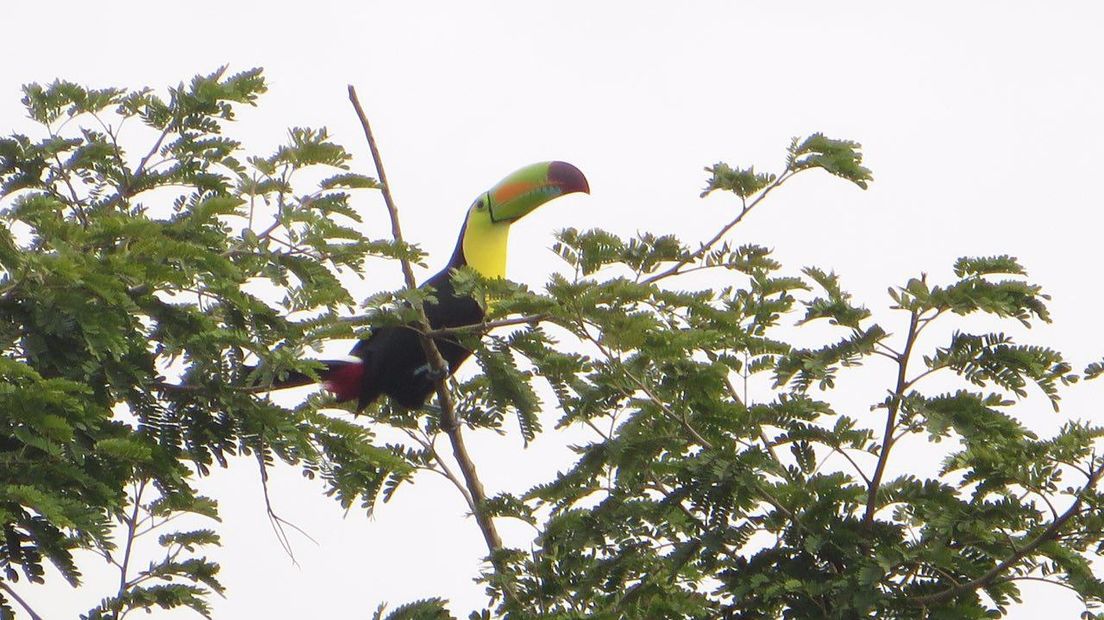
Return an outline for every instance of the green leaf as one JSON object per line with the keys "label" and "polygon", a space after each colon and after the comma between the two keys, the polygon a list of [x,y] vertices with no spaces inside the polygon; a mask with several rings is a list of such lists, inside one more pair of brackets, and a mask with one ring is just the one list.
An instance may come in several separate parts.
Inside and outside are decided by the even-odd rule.
{"label": "green leaf", "polygon": [[829,138],[818,132],[801,141],[795,138],[789,149],[788,167],[796,171],[815,168],[820,168],[833,175],[846,179],[865,190],[872,179],[872,172],[862,165],[861,147],[857,142]]}
{"label": "green leaf", "polygon": [[193,531],[181,532],[175,532],[161,535],[158,539],[158,544],[164,547],[169,547],[178,545],[190,551],[200,546],[209,545],[220,545],[220,536],[212,530],[208,529],[202,529]]}
{"label": "green leaf", "polygon": [[371,177],[354,173],[344,173],[329,177],[320,182],[319,186],[323,189],[347,188],[354,189],[375,189],[380,187],[378,181]]}
{"label": "green leaf", "polygon": [[152,447],[136,438],[119,437],[98,440],[95,445],[95,450],[118,460],[139,463],[145,462],[152,459],[153,455]]}
{"label": "green leaf", "polygon": [[967,257],[959,258],[954,265],[954,272],[957,277],[962,278],[970,276],[978,276],[994,274],[1026,275],[1026,271],[1015,258],[1007,255],[971,258]]}
{"label": "green leaf", "polygon": [[706,187],[700,195],[704,197],[717,190],[732,192],[741,198],[745,199],[761,191],[776,180],[776,175],[765,173],[756,173],[753,167],[742,169],[735,169],[722,162],[718,162],[715,166],[705,168],[705,171],[710,173],[711,177],[707,180]]}
{"label": "green leaf", "polygon": [[280,148],[269,160],[274,165],[287,165],[294,169],[315,165],[322,165],[347,169],[347,162],[351,157],[341,146],[329,140],[328,131],[324,128],[319,129],[301,128],[296,127],[289,130],[290,143],[286,146]]}
{"label": "green leaf", "polygon": [[408,603],[396,608],[384,617],[383,613],[385,609],[383,605],[374,613],[373,620],[455,620],[453,616],[447,611],[444,600],[437,598],[431,598]]}

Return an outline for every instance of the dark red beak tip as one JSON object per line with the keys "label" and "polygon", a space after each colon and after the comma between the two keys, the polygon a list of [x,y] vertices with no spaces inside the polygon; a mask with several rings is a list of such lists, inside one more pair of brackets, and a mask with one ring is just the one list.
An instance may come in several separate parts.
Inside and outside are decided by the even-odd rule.
{"label": "dark red beak tip", "polygon": [[549,167],[549,180],[562,188],[564,194],[576,192],[590,193],[589,183],[584,175],[578,168],[571,164],[560,161],[553,161]]}

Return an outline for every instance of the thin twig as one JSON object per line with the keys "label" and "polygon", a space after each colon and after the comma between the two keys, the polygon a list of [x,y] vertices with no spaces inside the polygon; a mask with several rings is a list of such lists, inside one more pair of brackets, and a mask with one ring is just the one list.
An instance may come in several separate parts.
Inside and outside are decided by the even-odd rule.
{"label": "thin twig", "polygon": [[[486,494],[464,442],[460,422],[446,384],[448,367],[431,337],[422,335],[419,340],[430,366],[440,378],[437,382],[436,391],[441,410],[440,425],[450,439],[454,454],[475,507],[473,514],[482,532],[493,562],[497,566],[494,558],[504,546],[492,519],[485,511]],[[400,245],[405,245],[399,220],[398,211],[395,205],[379,151],[368,121],[353,86],[349,85],[348,90],[349,98],[360,121],[372,155],[384,200],[389,214],[393,239]],[[410,262],[404,255],[400,259],[406,287],[412,291],[418,286]],[[416,300],[412,304],[421,326],[428,326],[429,322],[421,302]]]}
{"label": "thin twig", "polygon": [[[864,482],[868,487],[871,481],[857,463],[842,447],[829,444],[825,444],[835,452],[844,457],[850,464],[854,470]],[[827,460],[827,456],[822,463]]]}
{"label": "thin twig", "polygon": [[[282,218],[278,214],[272,223],[267,228],[256,235],[256,239],[259,241],[270,238],[272,233],[283,224]],[[234,247],[228,249],[220,255],[224,257],[230,256],[240,251],[240,248],[245,245],[240,243]]]}
{"label": "thin twig", "polygon": [[141,507],[141,498],[147,482],[146,480],[142,480],[136,487],[134,498],[134,506],[130,519],[125,521],[127,526],[127,536],[123,559],[120,568],[120,583],[118,595],[121,598],[126,589],[127,579],[127,574],[137,527],[138,513]]}
{"label": "thin twig", "polygon": [[69,175],[56,152],[53,157],[58,166],[58,176],[62,179],[69,190],[72,198],[72,205],[81,222],[83,228],[88,228],[89,222],[81,200],[78,195],[72,183]]}
{"label": "thin twig", "polygon": [[436,338],[442,336],[467,333],[486,332],[499,327],[519,325],[534,325],[547,319],[549,315],[541,313],[506,319],[502,319],[491,321],[487,321],[476,324],[453,327],[434,329],[422,332],[424,336],[431,338]]}
{"label": "thin twig", "polygon": [[[94,112],[91,112],[91,116],[97,121],[104,130],[105,133],[111,140],[116,161],[123,176],[122,183],[128,195],[131,181],[129,172],[126,167],[121,148],[118,143],[117,135],[118,131],[114,130]],[[120,125],[119,131],[122,129],[122,125],[128,118],[124,116]]]}
{"label": "thin twig", "polygon": [[[141,537],[157,529],[161,528],[168,523],[181,517],[186,513],[174,513],[155,523],[152,522],[152,517],[149,518],[151,523],[149,527],[144,530],[138,531],[135,535],[136,539]],[[138,523],[140,525],[145,522],[148,518],[144,518]]]}
{"label": "thin twig", "polygon": [[0,588],[5,592],[22,607],[28,614],[31,620],[43,620],[41,616],[35,612],[25,600],[21,597],[7,584],[1,581],[0,582]]}
{"label": "thin twig", "polygon": [[[549,315],[542,313],[526,315],[518,317],[502,319],[452,327],[422,330],[415,330],[422,335],[431,338],[460,334],[488,332],[496,328],[519,325],[534,325],[548,319]],[[372,322],[372,315],[356,315],[347,317],[341,317],[336,320],[341,323],[358,325]]]}
{"label": "thin twig", "polygon": [[[712,451],[713,445],[696,430],[684,417],[677,414],[648,387],[645,383],[626,368],[619,358],[612,353],[597,337],[593,336],[587,328],[587,323],[582,316],[578,314],[577,319],[579,332],[596,347],[611,364],[617,365],[622,374],[635,384],[636,388],[643,392],[654,405],[658,407],[662,414],[680,425],[696,441],[704,448]],[[629,390],[621,389],[622,394],[626,397],[631,399],[634,395]]]}
{"label": "thin twig", "polygon": [[173,125],[169,124],[163,130],[148,153],[141,159],[132,176],[133,179],[139,179],[146,170],[146,166],[152,156],[158,152],[163,142],[170,132]]}
{"label": "thin twig", "polygon": [[421,446],[429,453],[440,468],[439,470],[435,470],[447,479],[454,485],[464,498],[470,509],[474,515],[475,509],[475,505],[473,499],[461,480],[457,477],[437,450],[431,439],[423,439],[417,436],[412,430],[403,428],[404,433]]}
{"label": "thin twig", "polygon": [[261,451],[259,448],[256,452],[256,459],[258,463],[264,502],[268,518],[278,541],[294,566],[299,566],[289,539],[283,526],[290,527],[317,545],[317,541],[301,528],[277,515],[273,508],[271,501],[267,484],[268,477]]}
{"label": "thin twig", "polygon": [[[151,157],[159,151],[163,142],[170,132],[171,125],[164,128],[151,149],[140,161],[138,166],[133,173],[127,174],[125,166],[121,166],[124,176],[122,187],[105,203],[110,206],[117,204],[125,203],[127,199],[135,195],[134,184],[148,172],[147,165]],[[185,186],[181,184],[167,184],[162,187],[176,185]],[[161,159],[154,167],[165,161]]]}
{"label": "thin twig", "polygon": [[[201,385],[179,384],[172,383],[164,380],[160,380],[151,383],[152,386],[163,391],[171,393],[190,393],[203,392],[209,388]],[[264,385],[240,386],[226,385],[221,388],[234,392],[251,394],[267,392],[273,390],[272,386]]]}
{"label": "thin twig", "polygon": [[1062,587],[1080,595],[1081,593],[1076,587],[1050,578],[1034,576],[1017,576],[993,580],[993,584],[1006,583],[1020,581],[1036,581]]}
{"label": "thin twig", "polygon": [[[776,451],[774,443],[767,437],[763,424],[757,423],[758,436],[764,447],[780,470],[784,472],[786,468]],[[725,383],[733,399],[750,411],[750,407],[746,404],[747,376],[748,375],[744,374],[744,395],[742,399],[736,387],[727,375],[725,377]],[[746,370],[746,362],[744,367]]]}
{"label": "thin twig", "polygon": [[742,221],[746,215],[766,197],[771,191],[796,174],[797,172],[787,168],[777,179],[768,185],[749,202],[745,202],[739,214],[697,250],[679,260],[673,265],[667,269],[642,280],[642,284],[650,284],[682,272],[683,267],[700,259],[732,229]]}

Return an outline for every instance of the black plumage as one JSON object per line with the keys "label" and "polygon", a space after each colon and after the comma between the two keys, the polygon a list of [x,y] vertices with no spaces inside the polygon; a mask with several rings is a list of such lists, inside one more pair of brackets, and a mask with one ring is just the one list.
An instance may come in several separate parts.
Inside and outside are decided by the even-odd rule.
{"label": "black plumage", "polygon": [[[369,337],[358,342],[350,353],[362,360],[363,368],[358,403],[358,410],[372,403],[382,394],[387,394],[393,401],[406,408],[416,408],[422,406],[434,389],[436,377],[432,373],[415,328],[401,326],[389,326],[374,329]],[[483,308],[473,298],[456,294],[451,278],[453,270],[465,264],[461,243],[460,241],[447,267],[424,282],[421,287],[432,287],[434,299],[427,301],[424,306],[430,329],[458,327],[480,323],[484,317]],[[448,365],[448,373],[452,374],[471,355],[471,351],[462,345],[452,336],[441,336],[433,340]]]}

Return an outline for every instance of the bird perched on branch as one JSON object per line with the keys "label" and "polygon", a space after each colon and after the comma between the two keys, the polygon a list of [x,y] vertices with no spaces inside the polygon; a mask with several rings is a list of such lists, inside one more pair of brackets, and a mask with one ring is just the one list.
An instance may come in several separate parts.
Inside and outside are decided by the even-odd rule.
{"label": "bird perched on branch", "polygon": [[[456,293],[452,281],[454,270],[465,265],[487,278],[505,277],[508,233],[512,224],[540,206],[558,197],[575,192],[589,193],[589,185],[583,173],[571,164],[554,160],[530,165],[516,171],[476,198],[468,210],[453,254],[445,268],[421,284],[421,288],[432,287],[434,299],[427,300],[423,306],[431,329],[460,327],[483,322],[484,310],[473,298]],[[418,332],[404,325],[375,328],[368,337],[359,341],[349,354],[357,360],[322,360],[325,369],[318,374],[324,387],[334,393],[338,402],[356,401],[359,411],[385,393],[401,407],[413,409],[423,406],[440,376],[434,376],[420,342]],[[472,353],[450,336],[437,336],[434,341],[452,374]],[[272,389],[314,384],[315,378],[294,371],[272,383]]]}

